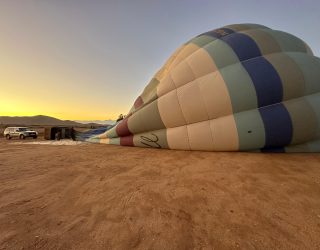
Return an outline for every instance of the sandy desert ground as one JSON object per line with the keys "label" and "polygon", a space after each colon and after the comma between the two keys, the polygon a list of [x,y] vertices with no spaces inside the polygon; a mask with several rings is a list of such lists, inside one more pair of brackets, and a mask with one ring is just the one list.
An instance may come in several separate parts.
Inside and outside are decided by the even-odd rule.
{"label": "sandy desert ground", "polygon": [[26,140],[21,144],[16,140],[6,141],[0,138],[0,249],[320,249],[320,154],[278,154],[190,152],[133,148],[92,144],[66,145],[57,146],[27,144],[33,140]]}

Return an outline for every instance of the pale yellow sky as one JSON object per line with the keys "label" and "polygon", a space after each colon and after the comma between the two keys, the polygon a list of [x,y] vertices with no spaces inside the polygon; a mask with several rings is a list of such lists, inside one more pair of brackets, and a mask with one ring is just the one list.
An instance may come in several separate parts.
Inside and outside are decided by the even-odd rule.
{"label": "pale yellow sky", "polygon": [[[0,65],[0,81],[1,85],[0,116],[29,116],[42,114],[52,116],[57,118],[74,120],[79,119],[88,120],[103,119],[114,119],[121,113],[125,113],[130,107],[127,102],[123,102],[123,105],[113,104],[112,101],[106,102],[100,92],[94,93],[89,84],[87,88],[79,86],[79,88],[74,89],[74,84],[63,83],[64,76],[59,75],[55,77],[54,73],[49,74],[42,71],[37,72],[29,65],[24,66],[9,65],[7,60],[7,65]],[[10,59],[15,61],[15,58]]]}
{"label": "pale yellow sky", "polygon": [[[97,120],[116,119],[120,113],[126,114],[135,100],[158,67],[149,70],[149,74],[142,73],[137,67],[143,67],[142,63],[135,59],[141,51],[132,50],[127,53],[122,43],[111,39],[116,35],[109,36],[108,20],[105,20],[105,13],[96,5],[83,5],[78,12],[74,10],[76,5],[69,3],[56,3],[49,1],[27,1],[18,2],[8,1],[0,1],[0,116],[20,116],[47,115],[62,119],[79,120]],[[117,54],[116,50],[122,50],[124,54]],[[91,13],[86,12],[91,8]],[[133,59],[134,63],[128,61]],[[104,18],[102,23],[100,18]]]}

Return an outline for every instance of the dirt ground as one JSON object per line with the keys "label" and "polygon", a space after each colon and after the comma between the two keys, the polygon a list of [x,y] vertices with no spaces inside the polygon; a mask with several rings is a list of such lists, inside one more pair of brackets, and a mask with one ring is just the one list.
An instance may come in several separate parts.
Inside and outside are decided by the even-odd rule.
{"label": "dirt ground", "polygon": [[275,154],[190,152],[134,148],[93,144],[67,145],[56,146],[50,145],[33,145],[24,143],[18,145],[16,140],[7,141],[0,139],[0,249],[320,249],[320,154]]}

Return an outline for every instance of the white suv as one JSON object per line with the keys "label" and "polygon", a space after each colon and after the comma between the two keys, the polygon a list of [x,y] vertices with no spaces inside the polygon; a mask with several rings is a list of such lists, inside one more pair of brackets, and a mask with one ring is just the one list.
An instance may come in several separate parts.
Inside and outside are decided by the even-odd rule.
{"label": "white suv", "polygon": [[27,137],[31,137],[35,139],[37,138],[38,134],[39,133],[35,131],[30,129],[31,128],[23,127],[7,127],[4,131],[4,135],[8,140],[14,137],[17,137],[21,139],[25,139]]}

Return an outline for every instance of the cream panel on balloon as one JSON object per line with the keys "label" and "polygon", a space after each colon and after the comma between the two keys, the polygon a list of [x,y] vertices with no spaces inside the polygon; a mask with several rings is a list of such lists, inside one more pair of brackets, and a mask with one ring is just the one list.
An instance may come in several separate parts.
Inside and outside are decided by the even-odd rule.
{"label": "cream panel on balloon", "polygon": [[173,68],[175,64],[176,64],[181,61],[176,59],[178,58],[178,56],[180,53],[185,47],[185,45],[182,45],[174,52],[166,62],[162,68],[165,70],[161,73],[159,72],[158,76],[159,78],[157,79],[161,79],[164,75],[165,74]]}
{"label": "cream panel on balloon", "polygon": [[189,142],[191,150],[197,150],[212,151],[214,150],[214,146],[210,125],[210,121],[204,121],[202,122],[194,123],[187,126],[189,138]]}
{"label": "cream panel on balloon", "polygon": [[203,98],[198,85],[200,83],[196,80],[194,81],[189,83],[177,89],[177,93],[179,101],[182,111],[183,115],[186,120],[187,124],[189,124],[201,121],[208,120],[208,116]]}
{"label": "cream panel on balloon", "polygon": [[183,60],[180,55],[181,51],[185,49],[186,45],[183,45],[180,47],[175,51],[173,56],[165,63],[164,67],[169,71],[173,70],[171,69],[173,68]]}
{"label": "cream panel on balloon", "polygon": [[171,74],[172,79],[174,83],[177,88],[186,84],[189,82],[193,81],[195,78],[193,73],[190,67],[186,61],[182,61],[182,62],[172,69]]}
{"label": "cream panel on balloon", "polygon": [[167,137],[168,145],[170,149],[186,150],[190,150],[187,127],[185,126],[179,126],[181,127],[171,128],[167,129]]}
{"label": "cream panel on balloon", "polygon": [[176,87],[173,81],[170,73],[169,73],[162,79],[157,87],[157,93],[158,97],[162,96],[167,93],[175,89]]}
{"label": "cream panel on balloon", "polygon": [[188,57],[186,60],[195,76],[197,78],[204,76],[217,70],[217,68],[214,62],[211,57],[207,52],[207,51],[201,48]]}
{"label": "cream panel on balloon", "polygon": [[187,124],[184,117],[179,103],[177,94],[177,90],[176,89],[172,91],[163,96],[158,99],[158,106],[161,119],[164,124],[166,128],[170,128],[179,126]]}
{"label": "cream panel on balloon", "polygon": [[236,124],[233,115],[228,115],[230,116],[227,116],[212,120],[210,120],[210,127],[212,132],[213,144],[213,150],[216,151],[237,151],[239,148],[239,142]]}
{"label": "cream panel on balloon", "polygon": [[143,92],[140,96],[142,99],[144,103],[144,104],[152,101],[156,99],[157,97],[157,87],[160,81],[154,78],[150,81],[150,82],[146,87]]}
{"label": "cream panel on balloon", "polygon": [[175,65],[176,66],[184,60],[190,55],[199,49],[199,48],[196,44],[190,43],[186,45],[184,45],[184,46],[180,51],[176,59],[172,64],[172,69]]}
{"label": "cream panel on balloon", "polygon": [[214,119],[223,116],[227,115],[232,114],[232,105],[230,96],[226,85],[219,71],[214,72],[198,79],[198,84],[200,91],[202,97],[209,117],[209,119]]}

